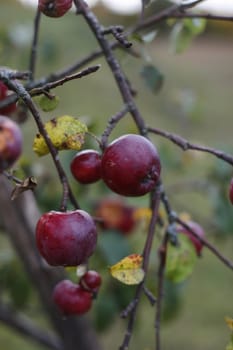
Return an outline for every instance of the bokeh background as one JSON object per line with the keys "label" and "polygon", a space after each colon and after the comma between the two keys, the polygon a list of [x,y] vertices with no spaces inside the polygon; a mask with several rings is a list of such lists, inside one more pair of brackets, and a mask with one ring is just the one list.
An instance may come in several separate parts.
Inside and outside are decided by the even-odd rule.
{"label": "bokeh background", "polygon": [[[135,48],[140,54],[139,58],[131,57],[121,51],[116,52],[120,62],[137,93],[136,101],[148,125],[177,133],[193,142],[233,152],[232,130],[233,92],[233,23],[215,21],[208,23],[205,31],[194,39],[184,50],[178,50],[172,34],[172,24],[158,26],[150,38],[134,42]],[[163,350],[198,350],[215,350],[224,349],[229,339],[229,331],[224,320],[225,316],[233,316],[233,277],[230,271],[205,248],[190,279],[177,286],[167,285],[162,335]],[[160,150],[163,169],[162,176],[171,202],[177,212],[186,212],[204,227],[208,239],[218,247],[229,258],[233,259],[233,210],[227,197],[229,182],[233,174],[232,168],[212,156],[195,152],[183,152],[168,141],[158,137],[151,137]],[[106,63],[101,57],[94,63],[101,63],[101,68],[97,73],[85,78],[71,82],[54,90],[60,99],[59,107],[51,113],[43,113],[44,120],[64,114],[79,116],[97,136],[101,135],[109,117],[121,109],[122,101]],[[96,41],[81,17],[69,13],[58,21],[43,17],[39,39],[37,78],[59,70],[84,57],[98,48]],[[0,65],[26,71],[28,65],[35,10],[14,0],[0,1]],[[16,307],[21,308],[44,327],[49,327],[36,296],[36,291],[31,290],[29,281],[20,268],[20,264],[5,235],[1,235],[0,268],[1,297],[9,301],[13,299]],[[36,130],[30,116],[22,126],[25,138],[24,155],[21,160],[22,167],[37,177],[40,187],[36,194],[42,211],[58,208],[60,188],[48,157],[39,160],[31,149]],[[119,306],[127,305],[133,291],[114,282],[110,288],[114,295],[124,295],[123,300],[112,300],[109,291],[104,290],[102,295],[105,301],[101,303],[101,292],[95,309],[90,313],[105,349],[117,349],[127,324],[119,318]],[[154,340],[154,310],[145,299],[140,306],[131,348],[135,350],[152,350]],[[0,348],[12,350],[16,348],[35,350],[44,349],[19,336],[1,323],[0,332]],[[109,196],[108,190],[97,184],[82,190],[71,178],[72,184],[85,209],[92,210],[93,204],[102,196]],[[116,24],[131,25],[137,18],[137,14],[125,16],[111,12],[105,5],[97,4],[94,10],[104,25]],[[144,239],[143,232],[138,231],[131,235],[119,238],[119,249],[139,250]],[[148,88],[148,80],[143,79],[143,72],[148,65],[153,65],[163,78],[163,84],[159,91]],[[114,131],[112,138],[124,133],[137,131],[129,116]],[[69,174],[69,163],[74,153],[65,151],[60,157]],[[146,206],[148,198],[144,197],[136,200],[127,199],[128,204],[140,207]],[[108,280],[108,274],[100,257],[92,260],[102,271],[104,279]],[[95,141],[89,138],[86,145],[96,147]],[[113,248],[107,242],[104,247],[109,251]],[[151,275],[151,290],[156,289]]]}

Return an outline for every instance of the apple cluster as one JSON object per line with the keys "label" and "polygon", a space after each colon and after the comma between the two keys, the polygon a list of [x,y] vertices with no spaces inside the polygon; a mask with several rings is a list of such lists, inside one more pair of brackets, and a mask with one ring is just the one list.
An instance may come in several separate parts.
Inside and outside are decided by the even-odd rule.
{"label": "apple cluster", "polygon": [[76,284],[69,280],[63,280],[58,283],[55,287],[53,293],[53,300],[60,310],[64,315],[81,315],[87,312],[91,309],[93,299],[94,299],[102,282],[101,275],[100,277],[99,273],[93,270],[89,270],[81,277],[79,283]]}
{"label": "apple cluster", "polygon": [[120,195],[136,197],[137,196],[143,196],[154,189],[159,180],[161,168],[160,159],[156,147],[147,139],[141,135],[131,134],[127,134],[118,138],[108,145],[101,156],[97,151],[91,150],[81,151],[75,155],[71,163],[71,171],[76,180],[83,184],[89,184],[102,179],[109,188],[114,192]]}
{"label": "apple cluster", "polygon": [[[57,211],[51,211],[42,215],[39,220],[36,227],[36,241],[38,249],[43,257],[50,266],[76,266],[87,263],[88,258],[92,255],[95,249],[97,241],[97,231],[94,221],[88,213],[82,210],[61,212]],[[63,280],[56,285],[53,292],[53,299],[61,311],[66,315],[76,314],[79,315],[88,311],[91,307],[93,298],[96,294],[101,283],[101,276],[95,271],[87,271],[82,277],[77,285],[69,280]]]}
{"label": "apple cluster", "polygon": [[[83,184],[90,184],[102,179],[110,189],[119,194],[127,196],[141,196],[151,191],[156,185],[159,179],[161,166],[158,154],[154,145],[145,138],[139,135],[129,134],[120,137],[107,146],[102,156],[95,150],[85,150],[76,154],[70,165],[71,171],[77,181]],[[91,216],[85,211],[79,209],[71,211],[49,211],[41,216],[36,227],[36,241],[39,252],[50,266],[78,266],[82,264],[87,264],[89,257],[94,253],[97,242],[97,231],[95,223]],[[98,290],[101,283],[101,278],[97,272],[88,271],[77,284],[67,280],[62,281],[54,287],[53,299],[64,314],[81,314],[88,311],[91,307],[93,296]],[[104,225],[108,227],[116,227],[126,233],[130,231],[134,223],[132,219],[132,209],[128,207],[123,208],[121,201],[112,200],[106,205],[106,201],[99,209],[100,216],[105,217]],[[116,222],[114,222],[114,212],[118,212]]]}

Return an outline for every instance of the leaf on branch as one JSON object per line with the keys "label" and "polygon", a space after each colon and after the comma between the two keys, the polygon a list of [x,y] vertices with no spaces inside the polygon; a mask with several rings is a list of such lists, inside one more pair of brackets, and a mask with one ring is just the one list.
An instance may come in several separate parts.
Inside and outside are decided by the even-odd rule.
{"label": "leaf on branch", "polygon": [[181,21],[178,21],[173,27],[173,29],[171,33],[171,37],[172,45],[174,52],[179,53],[183,52],[191,43],[194,38],[204,32],[204,31],[206,27],[206,20],[204,19],[194,18],[188,19],[188,18]]}
{"label": "leaf on branch", "polygon": [[124,258],[114,265],[110,267],[110,272],[112,276],[113,277],[123,283],[129,285],[136,285],[140,283],[141,283],[144,278],[144,271],[142,268],[143,257],[141,255],[137,254],[132,254]]}
{"label": "leaf on branch", "polygon": [[[64,115],[55,119],[55,118],[49,121],[44,125],[45,129],[49,136],[54,147],[58,150],[79,150],[84,143],[85,135],[87,131],[87,126],[76,118],[68,115]],[[33,149],[38,156],[42,156],[48,154],[49,150],[43,136],[38,133],[34,140]]]}
{"label": "leaf on branch", "polygon": [[13,200],[17,198],[20,194],[28,190],[34,190],[37,185],[37,182],[35,178],[31,176],[27,178],[23,180],[24,181],[20,184],[16,184],[16,185],[11,194],[11,200]]}
{"label": "leaf on branch", "polygon": [[39,106],[44,112],[48,112],[52,111],[56,109],[59,103],[59,97],[55,95],[50,96],[44,95],[37,97],[34,98],[36,102],[37,102]]}
{"label": "leaf on branch", "polygon": [[144,66],[141,72],[141,75],[144,80],[147,87],[155,94],[159,92],[162,87],[164,79],[164,77],[162,73],[154,66],[150,64],[148,64]]}
{"label": "leaf on branch", "polygon": [[194,269],[197,258],[196,252],[192,242],[186,235],[180,234],[178,238],[179,239],[177,247],[169,243],[168,245],[165,274],[167,279],[175,283],[179,283],[187,279],[192,273]]}
{"label": "leaf on branch", "polygon": [[232,332],[233,330],[233,319],[229,317],[226,316],[225,319],[225,321],[227,325],[230,329]]}

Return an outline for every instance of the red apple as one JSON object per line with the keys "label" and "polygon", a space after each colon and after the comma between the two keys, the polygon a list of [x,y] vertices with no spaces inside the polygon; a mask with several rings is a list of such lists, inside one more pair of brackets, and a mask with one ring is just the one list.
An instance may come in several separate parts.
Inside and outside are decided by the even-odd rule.
{"label": "red apple", "polygon": [[230,182],[229,194],[229,198],[232,205],[233,205],[233,177]]}
{"label": "red apple", "polygon": [[77,266],[86,262],[88,258],[92,255],[95,249],[97,241],[97,233],[95,223],[89,214],[82,210],[77,210],[73,211],[62,212],[56,211],[51,211],[42,215],[37,224],[36,229],[36,240],[38,248],[41,254],[48,263],[53,266]]}
{"label": "red apple", "polygon": [[[187,229],[184,227],[180,225],[177,228],[177,232],[184,234],[188,236],[192,242],[196,250],[197,255],[200,255],[203,247],[203,243],[197,238]],[[203,238],[205,237],[205,233],[202,227],[197,223],[192,221],[189,221],[185,223],[201,238]]]}
{"label": "red apple", "polygon": [[69,10],[72,6],[73,1],[71,0],[39,0],[38,5],[39,10],[45,15],[49,17],[53,17],[57,18],[58,17],[62,17],[65,13],[69,11]]}
{"label": "red apple", "polygon": [[22,136],[21,131],[17,124],[13,121],[7,117],[4,116],[0,116],[0,172],[1,172],[12,166],[19,157],[21,155],[22,149]]}
{"label": "red apple", "polygon": [[[10,105],[0,108],[0,114],[7,116],[16,111],[17,105],[16,107],[16,103],[11,103]],[[8,95],[9,97],[9,91],[7,86],[1,81],[0,82],[0,101],[4,100]]]}
{"label": "red apple", "polygon": [[100,155],[97,151],[93,150],[84,150],[76,154],[71,162],[70,168],[73,175],[77,181],[83,184],[88,184],[93,183],[97,181],[101,178],[101,159]]}
{"label": "red apple", "polygon": [[53,294],[53,299],[56,304],[63,314],[68,315],[80,315],[85,313],[91,309],[92,303],[92,293],[89,292],[81,288],[79,285],[75,284],[69,280],[63,280],[57,284],[54,289]]}
{"label": "red apple", "polygon": [[155,147],[149,140],[142,136],[134,134],[129,134],[120,137],[107,146],[103,154],[102,161],[102,177],[104,181],[111,190],[119,194],[126,196],[141,196],[151,191],[159,181],[161,168],[159,156]]}
{"label": "red apple", "polygon": [[93,270],[88,270],[81,278],[79,283],[81,287],[85,290],[93,292],[97,292],[102,282],[102,279],[100,275],[97,271]]}

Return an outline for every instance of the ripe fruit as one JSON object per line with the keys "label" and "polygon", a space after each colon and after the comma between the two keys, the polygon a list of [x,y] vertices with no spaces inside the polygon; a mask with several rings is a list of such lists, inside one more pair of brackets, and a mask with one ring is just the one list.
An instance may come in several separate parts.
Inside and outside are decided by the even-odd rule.
{"label": "ripe fruit", "polygon": [[4,116],[0,116],[0,172],[1,172],[8,168],[12,166],[14,162],[18,159],[21,154],[22,148],[22,136],[21,131],[17,124],[15,122]]}
{"label": "ripe fruit", "polygon": [[76,154],[73,159],[70,166],[72,174],[76,179],[78,181],[83,184],[88,184],[93,183],[97,181],[101,178],[101,159],[100,155],[97,151],[93,150],[85,150]]}
{"label": "ripe fruit", "polygon": [[74,283],[69,280],[61,280],[55,287],[53,293],[53,299],[55,303],[64,314],[69,315],[75,314],[78,315],[86,313],[91,308],[92,302],[92,294],[89,292],[83,289],[78,285]]}
{"label": "ripe fruit", "polygon": [[61,212],[57,211],[51,211],[42,215],[37,224],[36,229],[36,240],[38,248],[41,254],[48,263],[53,266],[76,266],[85,262],[93,253],[95,249],[97,241],[97,233],[95,223],[89,214],[82,210],[76,210],[74,211]]}
{"label": "ripe fruit", "polygon": [[230,182],[229,194],[229,198],[233,206],[233,177]]}
{"label": "ripe fruit", "polygon": [[97,292],[102,282],[102,279],[100,275],[97,271],[91,270],[89,270],[82,276],[79,283],[81,287],[85,290],[93,292]]}
{"label": "ripe fruit", "polygon": [[120,137],[111,143],[105,150],[102,159],[102,178],[110,189],[119,194],[127,196],[141,196],[151,191],[155,186],[159,180],[161,167],[159,156],[155,147],[149,140],[142,136],[134,134],[129,134]]}
{"label": "ripe fruit", "polygon": [[[189,231],[184,227],[180,226],[177,227],[177,232],[182,233],[188,236],[192,242],[196,250],[197,255],[200,255],[202,250],[203,246],[202,242],[197,238]],[[185,223],[201,238],[204,238],[205,234],[205,233],[202,227],[197,223],[192,221],[189,221]]]}
{"label": "ripe fruit", "polygon": [[95,215],[103,220],[101,226],[105,229],[114,229],[126,234],[131,233],[135,225],[134,212],[134,208],[128,205],[120,198],[113,198],[104,198],[98,203],[95,211]]}
{"label": "ripe fruit", "polygon": [[72,6],[73,1],[71,0],[39,0],[38,5],[39,10],[45,15],[49,17],[62,17]]}
{"label": "ripe fruit", "polygon": [[[0,114],[7,115],[11,114],[12,113],[16,110],[16,103],[13,103],[5,107],[1,108],[0,109]],[[0,82],[0,101],[4,100],[9,95],[9,91],[7,86],[1,81]]]}

